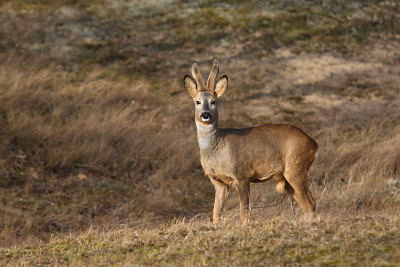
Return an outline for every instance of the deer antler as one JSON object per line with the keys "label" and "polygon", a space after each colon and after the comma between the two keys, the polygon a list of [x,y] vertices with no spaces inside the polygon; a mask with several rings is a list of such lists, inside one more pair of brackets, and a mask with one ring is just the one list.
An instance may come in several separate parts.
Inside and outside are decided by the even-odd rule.
{"label": "deer antler", "polygon": [[210,74],[207,81],[207,89],[210,91],[214,91],[215,87],[216,79],[218,74],[219,68],[219,64],[218,60],[215,59],[213,63],[213,66]]}
{"label": "deer antler", "polygon": [[192,75],[193,77],[196,81],[198,87],[198,91],[205,91],[206,89],[204,82],[199,69],[197,63],[194,63],[192,67]]}

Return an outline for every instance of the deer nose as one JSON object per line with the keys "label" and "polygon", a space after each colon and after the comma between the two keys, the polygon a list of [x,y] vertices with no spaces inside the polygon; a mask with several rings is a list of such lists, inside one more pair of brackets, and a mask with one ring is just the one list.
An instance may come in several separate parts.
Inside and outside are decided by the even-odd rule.
{"label": "deer nose", "polygon": [[208,112],[202,112],[200,116],[200,118],[205,119],[209,119],[213,116]]}

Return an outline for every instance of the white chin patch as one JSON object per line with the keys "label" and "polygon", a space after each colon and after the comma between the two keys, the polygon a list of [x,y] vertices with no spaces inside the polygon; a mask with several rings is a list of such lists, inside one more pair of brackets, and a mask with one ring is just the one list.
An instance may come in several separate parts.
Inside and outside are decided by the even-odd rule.
{"label": "white chin patch", "polygon": [[210,121],[210,118],[204,119],[206,118],[202,118],[200,119],[204,122],[206,122]]}

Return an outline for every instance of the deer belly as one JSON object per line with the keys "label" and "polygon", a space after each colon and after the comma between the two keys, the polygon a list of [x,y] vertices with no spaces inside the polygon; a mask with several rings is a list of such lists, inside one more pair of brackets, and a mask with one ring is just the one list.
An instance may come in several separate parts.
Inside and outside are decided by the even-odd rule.
{"label": "deer belly", "polygon": [[234,181],[234,179],[230,177],[223,174],[218,174],[212,175],[208,174],[209,177],[222,183],[228,185],[232,185]]}
{"label": "deer belly", "polygon": [[251,176],[250,182],[253,183],[260,183],[268,181],[275,177],[278,174],[274,173],[269,173],[271,174],[255,175],[252,177]]}

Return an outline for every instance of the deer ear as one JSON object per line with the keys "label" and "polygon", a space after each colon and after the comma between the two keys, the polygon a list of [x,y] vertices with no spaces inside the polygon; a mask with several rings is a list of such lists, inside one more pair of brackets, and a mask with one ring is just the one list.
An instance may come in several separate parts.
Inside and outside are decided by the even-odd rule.
{"label": "deer ear", "polygon": [[192,97],[196,97],[195,96],[197,92],[197,86],[196,82],[189,76],[187,74],[184,78],[184,86],[185,88]]}
{"label": "deer ear", "polygon": [[221,97],[224,93],[226,90],[228,86],[228,77],[225,75],[221,77],[216,84],[215,91],[217,98]]}

